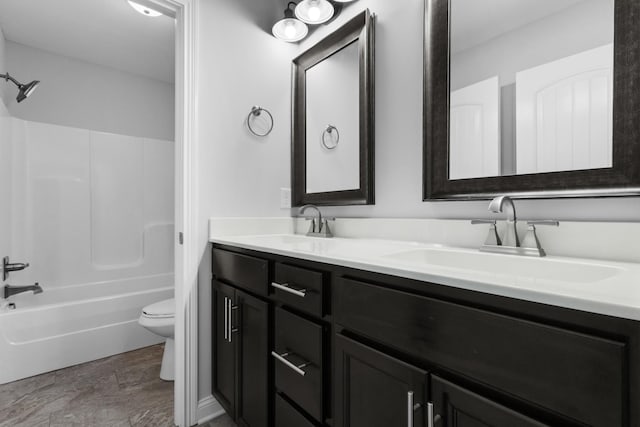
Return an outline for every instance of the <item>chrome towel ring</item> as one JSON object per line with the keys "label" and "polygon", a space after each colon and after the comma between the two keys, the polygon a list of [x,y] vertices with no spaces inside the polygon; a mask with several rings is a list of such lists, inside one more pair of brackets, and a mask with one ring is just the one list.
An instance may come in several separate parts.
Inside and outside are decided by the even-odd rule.
{"label": "chrome towel ring", "polygon": [[274,123],[272,114],[267,110],[259,106],[253,106],[250,112],[247,117],[247,126],[250,132],[255,135],[259,137],[263,137],[269,135],[273,128]]}

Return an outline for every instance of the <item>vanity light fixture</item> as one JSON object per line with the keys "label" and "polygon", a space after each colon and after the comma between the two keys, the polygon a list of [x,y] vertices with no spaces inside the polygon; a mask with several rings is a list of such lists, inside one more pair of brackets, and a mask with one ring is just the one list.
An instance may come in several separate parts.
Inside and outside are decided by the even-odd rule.
{"label": "vanity light fixture", "polygon": [[301,21],[307,24],[317,25],[326,22],[332,18],[334,14],[334,7],[328,0],[303,0],[295,7],[295,16]]}
{"label": "vanity light fixture", "polygon": [[294,10],[292,9],[296,7],[296,2],[289,2],[284,12],[284,18],[275,23],[272,29],[273,35],[280,40],[288,42],[296,42],[301,40],[307,36],[308,32],[308,28],[306,24],[294,17]]}
{"label": "vanity light fixture", "polygon": [[128,0],[128,2],[133,9],[142,14],[146,16],[153,17],[157,17],[163,14],[159,12],[141,4],[131,0]]}

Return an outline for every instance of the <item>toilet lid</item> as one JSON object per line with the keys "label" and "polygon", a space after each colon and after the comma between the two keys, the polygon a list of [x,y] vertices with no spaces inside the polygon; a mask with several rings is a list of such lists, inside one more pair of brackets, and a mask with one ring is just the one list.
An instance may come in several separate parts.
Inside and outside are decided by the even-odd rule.
{"label": "toilet lid", "polygon": [[151,304],[143,308],[143,315],[150,317],[173,317],[175,313],[175,299],[169,299],[165,300]]}

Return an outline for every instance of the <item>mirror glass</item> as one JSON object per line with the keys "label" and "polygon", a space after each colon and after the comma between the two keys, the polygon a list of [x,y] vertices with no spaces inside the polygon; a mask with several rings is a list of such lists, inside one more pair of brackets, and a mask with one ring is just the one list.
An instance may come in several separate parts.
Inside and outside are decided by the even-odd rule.
{"label": "mirror glass", "polygon": [[353,42],[339,51],[306,70],[306,193],[317,193],[358,189],[360,185],[360,143],[359,120],[359,51],[357,42]]}
{"label": "mirror glass", "polygon": [[614,0],[450,0],[450,67],[449,180],[608,168],[612,168]]}

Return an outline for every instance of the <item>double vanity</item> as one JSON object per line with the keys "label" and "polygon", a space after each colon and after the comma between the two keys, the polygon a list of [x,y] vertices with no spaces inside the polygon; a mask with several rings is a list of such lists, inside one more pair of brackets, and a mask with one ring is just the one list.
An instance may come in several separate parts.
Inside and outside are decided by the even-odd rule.
{"label": "double vanity", "polygon": [[[460,201],[456,216],[463,216],[471,200],[492,200],[489,209],[508,221],[496,223],[491,213],[475,221],[411,220],[409,228],[378,218],[329,221],[319,216],[308,224],[291,217],[289,227],[262,227],[240,220],[211,223],[213,278],[213,394],[241,427],[476,427],[561,426],[640,427],[640,265],[637,224],[556,222],[551,218],[517,223],[513,199],[565,199],[640,195],[640,54],[640,3],[636,0],[554,1],[423,0],[402,6],[424,14],[422,182],[388,181],[380,199],[398,217],[417,215],[390,192],[407,194],[420,185],[423,201]],[[376,114],[375,83],[376,53],[390,55],[388,41],[376,52],[374,31],[379,23],[381,37],[388,37],[390,26],[404,24],[365,9],[292,61],[292,103],[291,204],[305,212],[308,204],[325,206],[345,217],[374,212],[344,206],[376,204],[375,178],[389,179],[397,170],[416,166],[375,161],[375,144],[384,144],[386,153],[405,137],[408,150],[418,129],[403,127],[412,121],[390,123],[389,82],[385,81]],[[370,228],[371,233],[354,233],[367,221],[379,221],[390,229]],[[391,2],[367,2],[362,8]],[[572,219],[571,209],[561,220]]]}
{"label": "double vanity", "polygon": [[218,234],[216,230],[230,227],[212,224],[213,261],[214,353],[213,385],[215,396],[239,425],[290,427],[313,426],[353,427],[400,426],[634,426],[640,423],[640,296],[635,290],[640,270],[638,264],[552,256],[542,257],[488,253],[479,250],[408,241],[358,238],[319,238],[263,227],[263,234]]}

